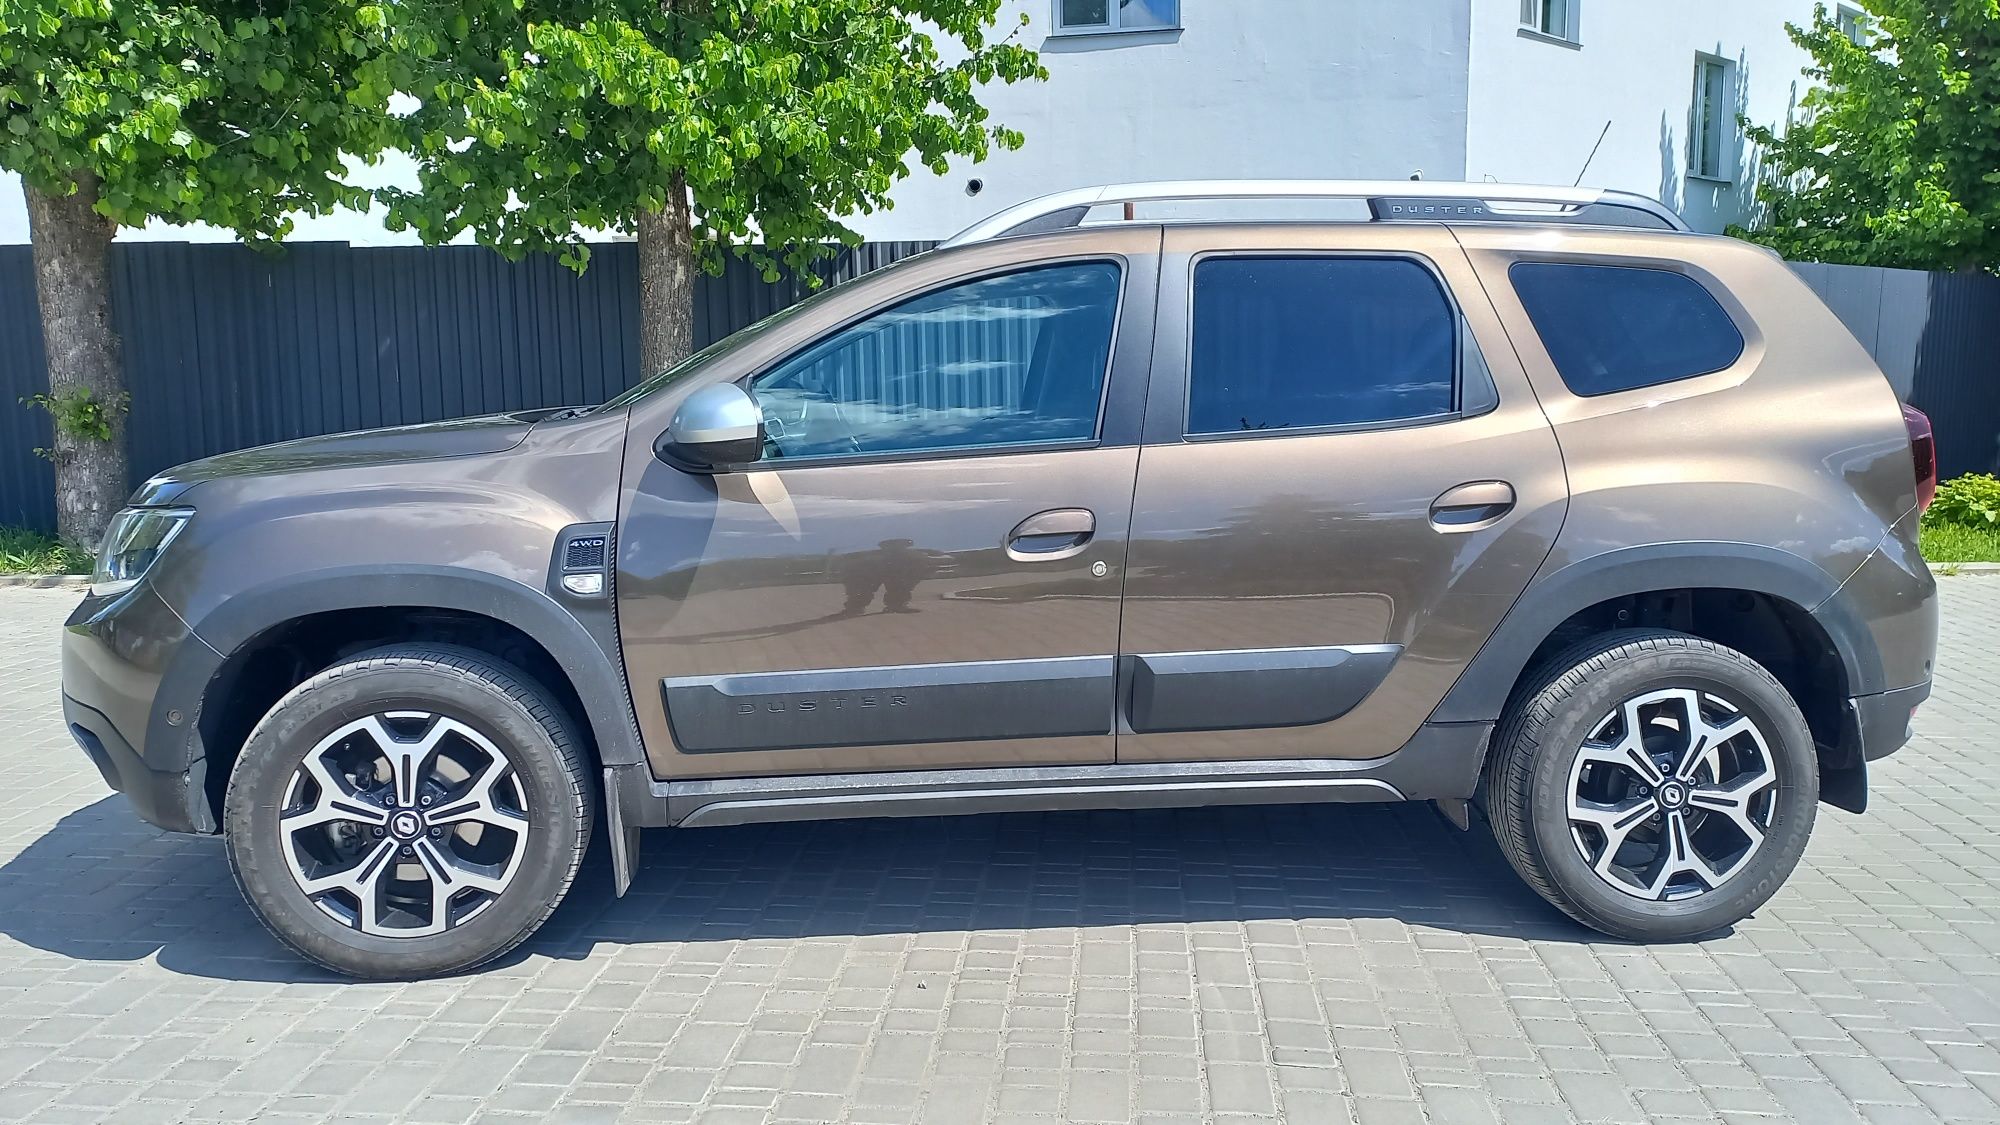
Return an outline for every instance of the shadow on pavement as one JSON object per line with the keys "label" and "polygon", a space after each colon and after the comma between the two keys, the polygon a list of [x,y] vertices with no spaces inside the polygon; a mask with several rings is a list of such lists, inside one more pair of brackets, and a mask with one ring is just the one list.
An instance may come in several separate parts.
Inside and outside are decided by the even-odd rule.
{"label": "shadow on pavement", "polygon": [[[521,952],[564,958],[585,957],[595,946],[951,931],[1223,921],[1391,919],[1444,931],[1557,941],[1605,940],[1574,925],[1525,889],[1481,828],[1461,834],[1423,806],[1349,805],[1038,814],[787,824],[647,833],[641,868],[627,897],[614,899],[601,845],[561,909]],[[0,870],[0,934],[38,949],[82,960],[131,961],[153,957],[175,972],[236,980],[315,981],[337,979],[294,957],[262,928],[238,895],[218,839],[171,836],[143,824],[114,795],[70,814]]]}

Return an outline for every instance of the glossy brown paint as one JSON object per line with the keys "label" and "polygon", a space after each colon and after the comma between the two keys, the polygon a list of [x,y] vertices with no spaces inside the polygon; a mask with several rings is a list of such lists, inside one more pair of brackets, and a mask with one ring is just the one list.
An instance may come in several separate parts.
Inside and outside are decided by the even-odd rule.
{"label": "glossy brown paint", "polygon": [[[1770,252],[1730,238],[1579,229],[1522,231],[1467,226],[1455,230],[1515,348],[1561,445],[1570,487],[1570,515],[1536,580],[1607,552],[1654,544],[1742,543],[1769,546],[1818,567],[1834,587],[1847,582],[1880,547],[1894,548],[1902,581],[1863,595],[1856,611],[1865,620],[1915,613],[1935,626],[1934,583],[1914,550],[1915,485],[1908,438],[1894,393],[1866,351],[1803,282]],[[1553,259],[1681,271],[1705,285],[1735,320],[1747,343],[1738,362],[1723,371],[1663,385],[1586,398],[1568,392],[1507,278],[1513,262]],[[1884,646],[1885,672],[1898,687],[1928,679],[1930,648],[1920,640]]]}
{"label": "glossy brown paint", "polygon": [[[1354,710],[1332,722],[1306,726],[1121,735],[1120,762],[1271,758],[1376,758],[1393,753],[1413,736],[1541,564],[1562,524],[1566,493],[1561,455],[1502,329],[1453,237],[1443,226],[1349,226],[1169,229],[1165,245],[1162,309],[1138,483],[1123,620],[1123,649],[1127,654],[1395,643],[1405,650],[1376,689]],[[1182,440],[1190,271],[1196,259],[1220,253],[1412,255],[1440,275],[1485,356],[1499,392],[1499,406],[1487,413],[1411,426]],[[1516,504],[1495,522],[1470,530],[1436,526],[1429,513],[1433,501],[1459,485],[1499,480],[1512,485]]]}
{"label": "glossy brown paint", "polygon": [[[676,742],[660,688],[663,680],[778,672],[1115,656],[1136,452],[1137,408],[1150,347],[1159,230],[1119,228],[928,256],[842,288],[765,335],[632,408],[616,584],[620,630],[639,723],[655,775],[675,778],[1113,761],[1112,683],[1102,683],[1103,733],[1052,737],[946,740],[887,745],[689,753]],[[685,472],[661,462],[653,447],[683,397],[702,386],[754,376],[811,341],[891,304],[966,278],[1067,259],[1117,260],[1124,287],[1099,440],[1073,447],[951,455],[857,457],[841,462],[775,462],[710,475]],[[1008,556],[1007,535],[1029,517],[1059,509],[1087,509],[1096,529],[1084,550],[1058,558],[1025,561]]]}

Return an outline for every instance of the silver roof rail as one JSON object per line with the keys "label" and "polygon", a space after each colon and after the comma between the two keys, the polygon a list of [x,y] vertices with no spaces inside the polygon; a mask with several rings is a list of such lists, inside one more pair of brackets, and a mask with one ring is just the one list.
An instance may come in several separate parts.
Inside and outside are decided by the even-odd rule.
{"label": "silver roof rail", "polygon": [[1375,221],[1450,221],[1470,223],[1521,222],[1613,226],[1684,231],[1690,230],[1680,216],[1654,199],[1631,193],[1589,188],[1398,180],[1194,180],[1111,185],[1053,193],[1010,207],[972,226],[943,243],[946,248],[995,238],[1077,228],[1092,209],[1108,205],[1219,200],[1366,200]]}

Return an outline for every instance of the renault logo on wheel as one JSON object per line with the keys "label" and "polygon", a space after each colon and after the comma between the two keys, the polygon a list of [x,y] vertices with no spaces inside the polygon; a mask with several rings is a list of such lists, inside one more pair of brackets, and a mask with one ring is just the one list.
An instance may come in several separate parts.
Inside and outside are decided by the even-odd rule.
{"label": "renault logo on wheel", "polygon": [[390,818],[389,827],[392,834],[403,841],[413,839],[422,834],[423,825],[421,817],[415,811],[403,810],[396,813]]}

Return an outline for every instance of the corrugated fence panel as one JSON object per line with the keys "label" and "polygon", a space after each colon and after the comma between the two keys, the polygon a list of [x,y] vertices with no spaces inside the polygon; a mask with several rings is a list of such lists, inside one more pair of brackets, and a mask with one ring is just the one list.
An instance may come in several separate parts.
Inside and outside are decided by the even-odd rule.
{"label": "corrugated fence panel", "polygon": [[32,451],[52,444],[52,429],[46,413],[19,404],[20,399],[46,390],[46,369],[30,246],[0,246],[0,524],[52,528],[55,520],[52,465]]}
{"label": "corrugated fence panel", "polygon": [[[128,429],[134,481],[174,464],[214,453],[307,435],[497,411],[603,401],[639,378],[637,256],[632,243],[597,244],[589,271],[579,277],[548,256],[512,263],[481,247],[365,248],[301,242],[272,258],[232,244],[132,243],[114,247],[113,318],[121,330],[132,412]],[[1933,416],[1946,475],[1993,469],[2000,458],[2000,381],[1991,358],[2000,352],[2000,277],[1802,264],[1795,267],[1877,358],[1900,394]],[[32,451],[52,442],[48,419],[18,400],[45,390],[45,368],[29,246],[0,246],[0,523],[53,527],[52,467]],[[812,288],[792,272],[768,283],[746,262],[731,260],[723,274],[699,279],[695,340],[701,347],[810,295]],[[829,282],[845,281],[928,248],[928,243],[874,243],[839,251],[811,271]]]}
{"label": "corrugated fence panel", "polygon": [[[639,379],[637,253],[631,242],[595,245],[589,270],[579,276],[546,255],[513,263],[482,247],[355,247],[334,243],[294,243],[276,257],[235,245],[141,242],[113,248],[113,318],[120,327],[131,406],[129,444],[134,481],[178,463],[229,450],[317,434],[543,406],[588,404],[612,397]],[[30,247],[3,246],[0,255],[0,523],[50,529],[54,524],[52,467],[31,451],[52,441],[46,415],[14,404],[46,387]],[[696,344],[704,345],[803,298],[814,290],[791,273],[769,284],[747,263],[731,259],[721,276],[702,276],[697,293]],[[843,281],[928,248],[928,243],[885,243],[843,250],[813,268],[825,280]]]}

